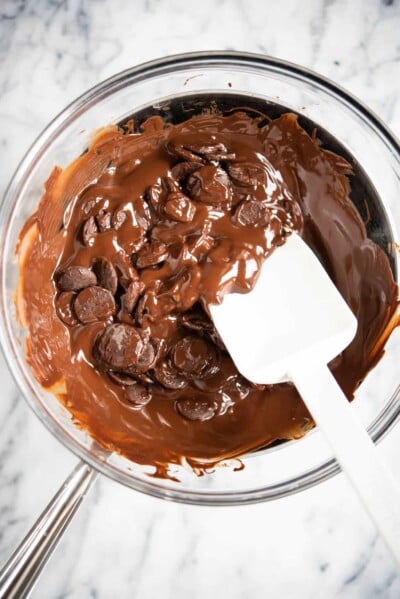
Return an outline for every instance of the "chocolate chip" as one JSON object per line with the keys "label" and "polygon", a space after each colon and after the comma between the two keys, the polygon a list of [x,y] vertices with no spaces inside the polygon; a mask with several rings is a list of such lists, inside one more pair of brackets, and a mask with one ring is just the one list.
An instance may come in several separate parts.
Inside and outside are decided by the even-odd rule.
{"label": "chocolate chip", "polygon": [[136,266],[141,269],[150,267],[158,264],[166,260],[168,256],[168,251],[166,246],[164,243],[157,241],[153,241],[147,245],[142,248],[137,254],[136,261]]}
{"label": "chocolate chip", "polygon": [[128,287],[126,293],[122,295],[121,300],[121,306],[124,312],[131,314],[135,307],[140,296],[144,289],[144,284],[138,279],[131,282]]}
{"label": "chocolate chip", "polygon": [[240,375],[236,375],[227,381],[225,385],[224,384],[224,389],[228,396],[232,397],[236,396],[241,400],[245,399],[248,395],[252,386],[245,378]]}
{"label": "chocolate chip", "polygon": [[96,206],[97,202],[96,199],[91,198],[93,199],[88,199],[82,206],[82,212],[86,215],[90,213],[92,209]]}
{"label": "chocolate chip", "polygon": [[58,277],[57,284],[58,289],[62,291],[78,291],[89,286],[97,284],[97,279],[94,273],[89,268],[78,266],[70,266],[63,271]]}
{"label": "chocolate chip", "polygon": [[125,289],[127,289],[132,281],[138,281],[139,277],[137,270],[133,266],[129,257],[121,254],[114,260],[114,266],[116,270],[118,278],[118,283]]}
{"label": "chocolate chip", "polygon": [[168,193],[175,192],[179,192],[180,188],[179,184],[174,178],[167,176],[164,180],[165,185],[167,189]]}
{"label": "chocolate chip", "polygon": [[146,244],[148,240],[146,239],[145,230],[143,229],[137,229],[138,235],[139,236],[134,239],[132,239],[129,243],[129,250],[131,253],[135,253],[139,251]]}
{"label": "chocolate chip", "polygon": [[[227,382],[227,378],[229,378],[229,373],[225,370],[219,367],[213,369],[209,375],[199,378],[195,378],[191,380],[191,385],[201,391],[208,393],[215,393],[224,390]],[[224,409],[225,403],[221,408]]]}
{"label": "chocolate chip", "polygon": [[265,226],[269,225],[270,217],[268,209],[258,201],[253,199],[247,199],[240,203],[234,215],[233,221],[243,226]]}
{"label": "chocolate chip", "polygon": [[214,237],[205,233],[198,235],[192,235],[187,237],[187,244],[189,252],[195,256],[199,262],[203,259],[206,254],[214,247],[215,241]]}
{"label": "chocolate chip", "polygon": [[141,326],[143,326],[144,322],[149,314],[148,301],[148,295],[144,294],[140,299],[137,304],[135,312],[135,318],[137,323]]}
{"label": "chocolate chip", "polygon": [[114,230],[119,230],[127,219],[127,213],[122,210],[118,210],[113,213],[111,221],[112,228],[116,229]]}
{"label": "chocolate chip", "polygon": [[137,407],[142,407],[146,405],[150,402],[151,398],[151,394],[147,388],[140,384],[136,384],[128,387],[125,391],[125,399],[130,403]]}
{"label": "chocolate chip", "polygon": [[176,390],[185,388],[188,384],[187,378],[177,372],[177,370],[171,366],[167,361],[163,361],[158,364],[154,370],[154,375],[157,380],[161,385],[167,389],[171,389]]}
{"label": "chocolate chip", "polygon": [[223,143],[188,143],[180,144],[176,142],[171,142],[168,146],[168,150],[176,156],[185,160],[197,162],[206,160],[210,161],[227,160],[233,160],[237,157],[234,153],[230,153]]}
{"label": "chocolate chip", "polygon": [[157,211],[161,202],[161,199],[163,195],[163,188],[160,183],[156,183],[146,189],[146,196],[153,210]]}
{"label": "chocolate chip", "polygon": [[118,278],[116,270],[112,263],[106,257],[100,257],[96,258],[93,264],[93,270],[97,277],[98,285],[110,291],[114,296],[116,292],[118,284]]}
{"label": "chocolate chip", "polygon": [[186,398],[188,399],[179,399],[176,403],[176,410],[186,419],[192,421],[201,421],[203,422],[211,419],[216,415],[218,408],[216,402],[201,398],[192,399]]}
{"label": "chocolate chip", "polygon": [[111,227],[111,212],[102,211],[95,217],[100,233],[102,233],[110,229]]}
{"label": "chocolate chip", "polygon": [[95,357],[100,364],[108,369],[122,371],[135,367],[142,352],[144,346],[142,338],[139,332],[135,327],[126,324],[116,323],[107,327],[99,337],[95,346],[94,351]]}
{"label": "chocolate chip", "polygon": [[233,182],[242,186],[249,186],[253,187],[259,185],[265,184],[266,180],[266,173],[262,166],[246,161],[234,162],[227,165],[226,168],[229,175]]}
{"label": "chocolate chip", "polygon": [[143,198],[139,198],[135,201],[134,208],[134,212],[137,223],[142,229],[146,231],[150,229],[152,224],[152,216],[149,205]]}
{"label": "chocolate chip", "polygon": [[232,201],[232,191],[230,181],[227,174],[222,168],[212,165],[205,165],[200,169],[191,174],[188,178],[186,186],[190,196],[195,200],[205,203],[217,206],[222,206],[226,208],[230,208]]}
{"label": "chocolate chip", "polygon": [[82,231],[82,239],[85,246],[89,247],[93,245],[95,236],[98,232],[98,227],[94,216],[90,216],[84,223]]}
{"label": "chocolate chip", "polygon": [[116,306],[113,296],[109,290],[96,286],[91,286],[81,291],[77,296],[74,303],[74,310],[79,320],[84,324],[89,324],[99,320],[102,321],[106,320],[115,313]]}
{"label": "chocolate chip", "polygon": [[222,143],[217,143],[203,144],[185,144],[185,149],[210,161],[227,160],[234,160],[237,156],[233,153],[228,151],[227,147]]}
{"label": "chocolate chip", "polygon": [[135,372],[135,377],[138,382],[140,382],[145,385],[152,384],[154,383],[154,381],[148,372],[140,373],[142,372]]}
{"label": "chocolate chip", "polygon": [[191,222],[195,214],[196,210],[194,203],[186,196],[180,191],[170,193],[166,202],[164,206],[164,210],[168,217],[175,221],[182,222]]}
{"label": "chocolate chip", "polygon": [[202,332],[212,331],[213,327],[211,321],[204,311],[196,307],[196,308],[183,314],[181,318],[181,324],[185,327],[190,330]]}
{"label": "chocolate chip", "polygon": [[164,287],[166,292],[158,295],[158,300],[161,300],[168,312],[168,306],[170,306],[170,311],[172,311],[177,304],[180,311],[185,311],[191,308],[198,299],[199,297],[199,286],[201,282],[201,271],[199,265],[193,265],[182,268],[178,275],[169,281]]}
{"label": "chocolate chip", "polygon": [[73,307],[73,301],[75,297],[75,293],[71,291],[66,291],[60,293],[57,297],[55,303],[56,311],[58,316],[63,322],[69,326],[73,326],[79,323],[74,312]]}
{"label": "chocolate chip", "polygon": [[167,150],[171,153],[177,157],[186,161],[195,162],[204,162],[204,160],[193,152],[188,149],[182,144],[180,144],[175,142],[171,142],[167,144]]}
{"label": "chocolate chip", "polygon": [[177,342],[171,353],[172,363],[179,371],[191,376],[200,377],[208,373],[215,366],[217,359],[216,351],[213,346],[200,336],[188,335]]}
{"label": "chocolate chip", "polygon": [[119,385],[124,386],[131,386],[136,384],[136,379],[129,375],[124,373],[109,371],[108,374],[109,378],[114,382]]}
{"label": "chocolate chip", "polygon": [[154,367],[157,360],[156,352],[156,348],[154,344],[149,340],[145,345],[142,352],[139,357],[136,369],[139,372],[145,372],[150,369]]}
{"label": "chocolate chip", "polygon": [[184,161],[186,162],[181,162],[172,167],[171,171],[171,177],[179,181],[183,180],[189,175],[200,168],[203,164],[200,162]]}

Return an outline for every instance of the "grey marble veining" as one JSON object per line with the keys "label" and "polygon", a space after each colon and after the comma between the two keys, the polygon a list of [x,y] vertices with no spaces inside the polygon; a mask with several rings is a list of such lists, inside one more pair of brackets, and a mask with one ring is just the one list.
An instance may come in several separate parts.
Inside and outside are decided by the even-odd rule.
{"label": "grey marble veining", "polygon": [[[326,75],[361,97],[400,135],[400,0],[284,0],[280,2],[249,0],[203,0],[199,2],[169,0],[1,0],[0,11],[0,194],[22,155],[45,124],[79,93],[110,75],[141,61],[183,51],[215,49],[234,49],[266,53],[304,64]],[[386,549],[376,535],[343,475],[318,487],[277,502],[249,507],[221,509],[201,508],[172,504],[142,496],[107,480],[99,480],[68,530],[32,595],[37,598],[107,599],[111,597],[148,599],[160,596],[177,599],[277,597],[304,599],[397,599],[400,595],[400,578]],[[0,561],[5,559],[75,463],[75,458],[56,442],[26,407],[1,358],[0,365],[2,396],[0,403]],[[382,451],[398,477],[399,429],[382,443]]]}

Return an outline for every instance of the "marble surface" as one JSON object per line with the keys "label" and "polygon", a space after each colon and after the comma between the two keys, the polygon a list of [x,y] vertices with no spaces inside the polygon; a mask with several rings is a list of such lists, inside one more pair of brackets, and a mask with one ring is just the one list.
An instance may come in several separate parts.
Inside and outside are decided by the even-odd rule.
{"label": "marble surface", "polygon": [[[215,49],[235,49],[266,53],[301,63],[332,78],[362,98],[400,135],[400,0],[315,0],[268,2],[233,0],[190,2],[183,0],[31,0],[0,0],[0,194],[24,152],[46,123],[77,95],[95,83],[120,70],[149,59],[183,51]],[[103,478],[98,481],[73,522],[32,594],[36,598],[106,599],[110,597],[147,599],[156,597],[248,599],[254,597],[313,599],[397,599],[400,595],[400,577],[388,553],[359,504],[343,475],[317,487],[281,501],[254,506],[218,509],[183,506],[145,497]],[[0,561],[5,560],[76,461],[39,423],[24,403],[1,358],[0,445]],[[399,451],[399,426],[381,445],[382,452],[400,479]]]}

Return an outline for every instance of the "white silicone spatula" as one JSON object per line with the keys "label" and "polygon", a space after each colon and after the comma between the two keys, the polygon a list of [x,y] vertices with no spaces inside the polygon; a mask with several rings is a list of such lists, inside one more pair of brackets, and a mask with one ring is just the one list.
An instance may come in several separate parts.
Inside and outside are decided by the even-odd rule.
{"label": "white silicone spatula", "polygon": [[327,439],[336,457],[397,561],[400,565],[400,489],[378,454],[377,450],[362,424],[355,418],[352,408],[326,365],[348,345],[356,333],[357,320],[330,279],[316,256],[297,234],[292,234],[283,246],[277,248],[264,264],[254,289],[248,294],[227,294],[220,305],[209,305],[211,316],[238,370],[248,379],[258,384],[271,384],[286,381],[292,381],[302,397],[314,420]]}

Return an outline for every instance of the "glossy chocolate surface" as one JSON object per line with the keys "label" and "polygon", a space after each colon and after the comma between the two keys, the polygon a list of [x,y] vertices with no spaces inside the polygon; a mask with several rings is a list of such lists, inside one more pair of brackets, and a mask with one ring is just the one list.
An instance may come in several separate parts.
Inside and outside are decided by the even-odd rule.
{"label": "glossy chocolate surface", "polygon": [[110,127],[98,132],[87,152],[65,169],[54,168],[38,208],[21,231],[19,250],[21,273],[18,294],[18,310],[22,322],[29,330],[27,354],[33,372],[42,385],[56,393],[78,423],[103,445],[127,456],[137,463],[155,465],[160,476],[165,475],[168,464],[185,461],[200,468],[280,440],[302,437],[313,424],[293,385],[285,384],[265,387],[252,385],[239,375],[206,314],[207,302],[221,301],[225,292],[247,292],[255,283],[261,262],[296,229],[313,248],[358,319],[358,333],[352,343],[330,366],[349,399],[363,378],[382,356],[384,343],[397,322],[398,292],[386,254],[369,238],[362,219],[349,196],[352,167],[346,159],[320,146],[317,133],[308,134],[289,113],[272,120],[240,110],[224,115],[211,112],[172,125],[157,116],[148,118],[137,134],[132,123],[124,128]]}

